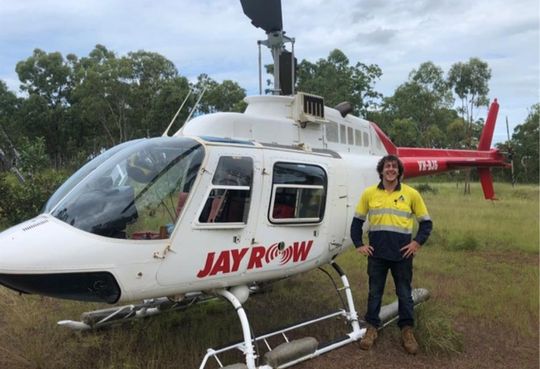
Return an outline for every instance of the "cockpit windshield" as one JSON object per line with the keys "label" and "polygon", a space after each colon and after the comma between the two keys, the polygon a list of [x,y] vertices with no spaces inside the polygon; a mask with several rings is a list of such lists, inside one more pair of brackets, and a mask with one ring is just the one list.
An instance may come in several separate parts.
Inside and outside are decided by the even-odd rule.
{"label": "cockpit windshield", "polygon": [[79,229],[103,236],[124,239],[165,239],[169,237],[181,212],[195,180],[204,157],[204,147],[195,140],[183,137],[163,137],[138,141],[122,147],[104,160],[87,175],[83,177],[76,173],[78,183],[71,184],[72,190],[51,209],[50,213],[57,218]]}

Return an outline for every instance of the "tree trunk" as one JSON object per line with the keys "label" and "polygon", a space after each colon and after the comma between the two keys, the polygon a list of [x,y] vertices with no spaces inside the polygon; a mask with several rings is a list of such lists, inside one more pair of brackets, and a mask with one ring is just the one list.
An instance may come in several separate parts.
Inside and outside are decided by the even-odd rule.
{"label": "tree trunk", "polygon": [[464,183],[464,190],[463,194],[466,195],[471,195],[470,184],[471,168],[466,168],[464,174],[465,174]]}

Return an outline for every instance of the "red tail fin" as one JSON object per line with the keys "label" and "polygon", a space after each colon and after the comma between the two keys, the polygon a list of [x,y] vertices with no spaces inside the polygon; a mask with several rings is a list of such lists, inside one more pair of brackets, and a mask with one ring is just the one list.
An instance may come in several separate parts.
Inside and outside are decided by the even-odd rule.
{"label": "red tail fin", "polygon": [[480,139],[478,147],[478,150],[488,150],[490,149],[494,131],[496,121],[499,108],[499,105],[496,98],[491,105],[488,114]]}
{"label": "red tail fin", "polygon": [[495,195],[493,184],[493,180],[490,169],[488,168],[478,168],[478,172],[479,174],[482,187],[484,194],[485,199],[492,200],[496,200]]}

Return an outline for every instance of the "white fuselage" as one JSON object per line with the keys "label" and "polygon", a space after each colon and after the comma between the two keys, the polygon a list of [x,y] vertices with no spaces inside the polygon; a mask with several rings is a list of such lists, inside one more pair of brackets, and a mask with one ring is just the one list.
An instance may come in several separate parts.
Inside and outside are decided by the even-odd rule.
{"label": "white fuselage", "polygon": [[[344,118],[335,110],[325,106],[325,122],[301,124],[293,119],[294,97],[260,96],[246,99],[249,104],[245,113],[220,113],[197,117],[189,122],[175,135],[193,138],[204,147],[205,155],[201,167],[169,238],[146,240],[108,238],[80,230],[47,213],[0,233],[0,274],[44,274],[105,271],[113,275],[121,290],[120,301],[175,295],[280,278],[308,270],[326,263],[350,245],[349,229],[355,205],[363,189],[378,182],[375,163],[386,153],[369,122],[349,115]],[[325,185],[281,185],[283,193],[324,193],[322,219],[309,218],[286,221],[276,216],[277,192],[273,171],[282,163],[323,170],[326,180]],[[223,223],[200,220],[210,195],[220,192],[247,191],[245,218],[238,222]],[[213,178],[222,157],[235,158],[251,158],[253,173],[251,187],[220,187]]]}

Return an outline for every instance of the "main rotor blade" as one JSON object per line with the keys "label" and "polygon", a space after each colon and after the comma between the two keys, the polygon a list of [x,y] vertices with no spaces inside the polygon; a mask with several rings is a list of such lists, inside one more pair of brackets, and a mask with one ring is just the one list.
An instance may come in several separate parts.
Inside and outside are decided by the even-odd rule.
{"label": "main rotor blade", "polygon": [[281,0],[240,0],[244,13],[252,20],[252,24],[256,27],[262,28],[267,33],[283,30],[282,19]]}

